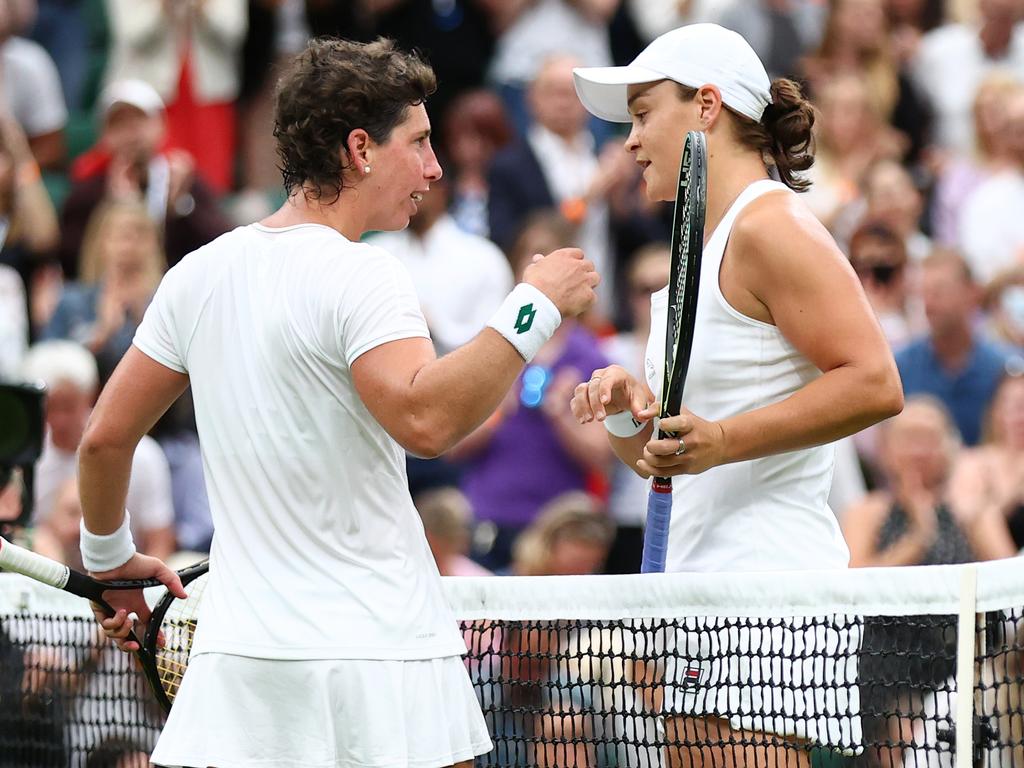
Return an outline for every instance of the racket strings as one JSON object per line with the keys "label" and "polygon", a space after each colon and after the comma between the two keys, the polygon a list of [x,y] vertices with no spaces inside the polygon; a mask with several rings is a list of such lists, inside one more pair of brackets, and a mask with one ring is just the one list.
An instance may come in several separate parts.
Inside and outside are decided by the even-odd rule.
{"label": "racket strings", "polygon": [[193,641],[198,624],[198,612],[208,576],[204,575],[187,585],[188,598],[173,600],[161,623],[164,645],[155,649],[155,664],[161,686],[172,704],[187,668]]}

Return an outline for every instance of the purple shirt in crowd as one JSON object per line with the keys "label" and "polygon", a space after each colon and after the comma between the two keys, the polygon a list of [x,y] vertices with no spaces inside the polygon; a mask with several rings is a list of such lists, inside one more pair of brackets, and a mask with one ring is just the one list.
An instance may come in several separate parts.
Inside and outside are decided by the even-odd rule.
{"label": "purple shirt in crowd", "polygon": [[[488,445],[466,463],[461,486],[472,505],[477,521],[491,521],[502,526],[523,526],[529,523],[543,505],[564,492],[586,489],[587,472],[576,463],[563,448],[543,408],[527,408],[522,403],[523,375],[512,388],[518,399],[515,411],[501,422]],[[562,353],[550,368],[549,382],[564,368],[572,368],[579,372],[579,380],[586,380],[594,369],[608,366],[608,361],[600,352],[596,338],[588,331],[577,325],[569,331]],[[568,400],[563,406],[569,410]]]}

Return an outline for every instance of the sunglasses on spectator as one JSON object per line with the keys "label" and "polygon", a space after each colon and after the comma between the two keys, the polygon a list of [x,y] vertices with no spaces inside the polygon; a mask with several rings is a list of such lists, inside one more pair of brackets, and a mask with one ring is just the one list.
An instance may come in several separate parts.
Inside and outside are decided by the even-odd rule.
{"label": "sunglasses on spectator", "polygon": [[876,283],[882,285],[886,285],[892,282],[898,275],[902,273],[903,266],[890,264],[859,265],[853,264],[854,269],[859,278],[863,279],[869,277]]}

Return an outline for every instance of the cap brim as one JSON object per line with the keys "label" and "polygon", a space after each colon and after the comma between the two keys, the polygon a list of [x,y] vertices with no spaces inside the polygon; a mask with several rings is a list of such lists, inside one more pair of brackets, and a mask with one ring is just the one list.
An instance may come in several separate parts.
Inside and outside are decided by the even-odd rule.
{"label": "cap brim", "polygon": [[627,123],[632,120],[628,110],[627,89],[629,85],[652,82],[666,79],[666,75],[636,64],[618,67],[574,67],[574,80],[577,93],[582,103],[589,112],[602,119],[613,122]]}

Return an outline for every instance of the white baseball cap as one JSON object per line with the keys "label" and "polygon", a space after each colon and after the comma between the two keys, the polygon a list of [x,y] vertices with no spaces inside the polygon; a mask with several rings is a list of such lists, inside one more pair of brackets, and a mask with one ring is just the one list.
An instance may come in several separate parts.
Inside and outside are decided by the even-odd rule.
{"label": "white baseball cap", "polygon": [[684,26],[665,33],[654,40],[628,66],[610,67],[580,67],[573,70],[578,96],[588,111],[600,118],[614,122],[631,122],[627,106],[627,86],[668,79],[692,88],[710,84],[718,87],[724,104],[739,113],[759,122],[766,106],[771,102],[771,81],[760,59],[744,38],[737,33],[715,24],[703,23]]}
{"label": "white baseball cap", "polygon": [[162,113],[165,107],[164,103],[157,91],[150,85],[142,80],[134,79],[125,79],[112,82],[103,90],[97,102],[100,110],[100,117],[106,117],[115,105],[122,104],[132,106],[146,114],[152,116]]}

